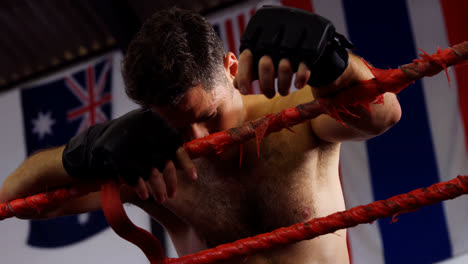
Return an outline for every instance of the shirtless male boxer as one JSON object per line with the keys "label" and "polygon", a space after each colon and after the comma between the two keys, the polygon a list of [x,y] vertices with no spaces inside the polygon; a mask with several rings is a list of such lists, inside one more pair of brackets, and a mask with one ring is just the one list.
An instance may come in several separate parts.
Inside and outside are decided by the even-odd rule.
{"label": "shirtless male boxer", "polygon": [[[0,203],[59,186],[92,180],[107,173],[116,173],[133,187],[122,186],[122,200],[140,206],[167,229],[179,255],[184,255],[257,234],[330,214],[345,209],[343,195],[338,173],[340,142],[348,140],[366,140],[382,133],[400,120],[401,110],[395,94],[384,94],[385,104],[372,105],[372,113],[359,106],[348,109],[362,118],[342,114],[346,127],[325,115],[292,127],[296,134],[284,130],[270,135],[261,141],[259,158],[254,139],[244,144],[243,163],[239,168],[239,147],[220,155],[191,160],[183,149],[177,133],[155,114],[162,116],[172,127],[177,129],[185,142],[236,126],[253,119],[334,93],[352,83],[373,78],[372,73],[357,56],[349,54],[349,61],[334,77],[327,72],[318,74],[322,65],[299,63],[294,85],[301,90],[289,93],[294,68],[293,58],[279,60],[278,67],[270,56],[261,56],[248,36],[244,39],[245,48],[238,61],[233,53],[225,54],[221,41],[207,21],[197,13],[177,9],[157,13],[145,23],[132,42],[123,62],[123,71],[127,94],[134,100],[151,111],[137,110],[105,124],[97,125],[71,140],[67,145],[39,152],[30,157],[6,179],[0,193]],[[334,233],[258,254],[249,258],[245,263],[254,264],[349,263],[345,229]],[[100,209],[99,193],[94,193],[36,217],[48,218]],[[275,22],[260,23],[273,16],[269,14],[257,17],[251,37],[260,35],[255,26],[272,31]],[[263,95],[246,95],[257,73]],[[346,49],[336,44],[332,51],[342,52]],[[279,94],[275,93],[274,82],[277,77]],[[286,26],[283,37],[291,37]],[[275,10],[280,17],[287,11]],[[306,83],[322,84],[312,88]],[[342,53],[338,59],[348,60]],[[240,259],[225,263],[241,263]]]}

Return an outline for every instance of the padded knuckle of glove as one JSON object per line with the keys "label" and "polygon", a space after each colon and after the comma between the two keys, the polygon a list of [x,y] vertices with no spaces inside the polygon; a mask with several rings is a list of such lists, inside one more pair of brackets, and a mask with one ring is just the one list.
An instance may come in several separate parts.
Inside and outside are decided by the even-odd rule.
{"label": "padded knuckle of glove", "polygon": [[335,28],[330,21],[318,15],[299,9],[286,7],[270,6],[264,6],[256,12],[249,22],[241,38],[240,52],[248,48],[252,53],[255,67],[255,78],[258,78],[258,70],[256,66],[260,58],[264,55],[270,55],[276,68],[282,58],[288,58],[295,73],[300,62],[304,62],[308,66],[311,71],[311,77],[308,82],[311,86],[319,87],[330,83],[337,79],[344,71],[348,64],[348,54],[345,48],[352,48],[354,47],[346,38],[335,31]]}
{"label": "padded knuckle of glove", "polygon": [[146,180],[150,175],[152,166],[162,171],[167,160],[174,158],[177,149],[183,143],[177,131],[159,116],[148,109],[139,109],[130,112],[114,120],[101,124],[96,125],[71,139],[65,148],[62,159],[65,168],[70,175],[79,178],[99,178],[114,177],[118,175],[131,185],[135,185],[140,177]]}

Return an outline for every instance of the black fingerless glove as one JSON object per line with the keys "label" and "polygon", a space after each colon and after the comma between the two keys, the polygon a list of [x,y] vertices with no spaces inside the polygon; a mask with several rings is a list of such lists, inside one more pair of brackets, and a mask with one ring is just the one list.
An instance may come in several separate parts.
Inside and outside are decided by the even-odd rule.
{"label": "black fingerless glove", "polygon": [[92,126],[85,131],[72,138],[67,144],[62,157],[63,165],[69,175],[78,178],[107,178],[119,176],[131,185],[135,185],[140,177],[147,180],[153,167],[163,170],[167,160],[174,159],[176,150],[183,143],[177,131],[158,115],[147,109],[138,109],[130,112],[114,120]]}
{"label": "black fingerless glove", "polygon": [[335,28],[330,21],[318,15],[299,9],[286,7],[270,6],[264,6],[256,12],[249,22],[241,38],[241,42],[240,51],[247,49],[251,50],[254,58],[255,77],[258,78],[257,68],[259,59],[264,55],[270,55],[276,68],[282,58],[288,58],[295,72],[300,62],[304,62],[311,71],[311,76],[307,84],[316,87],[327,85],[337,79],[344,71],[348,64],[348,54],[345,48],[355,48],[343,35],[335,32]]}

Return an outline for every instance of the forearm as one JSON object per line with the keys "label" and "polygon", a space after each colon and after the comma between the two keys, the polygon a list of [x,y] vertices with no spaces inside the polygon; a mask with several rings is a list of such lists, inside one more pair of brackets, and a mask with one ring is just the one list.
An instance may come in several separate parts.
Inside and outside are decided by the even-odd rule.
{"label": "forearm", "polygon": [[[69,186],[79,182],[67,174],[62,164],[62,154],[64,146],[41,151],[32,155],[27,159],[12,173],[8,176],[0,190],[0,203],[5,202],[61,187]],[[39,212],[35,215],[27,216],[17,216],[21,218],[32,218],[36,219],[51,218],[65,215],[74,214],[95,210],[100,208],[99,196],[94,193],[68,202],[48,211]]]}
{"label": "forearm", "polygon": [[68,175],[63,167],[61,157],[64,147],[60,147],[44,150],[34,154],[28,158],[12,173],[6,178],[0,191],[0,202],[3,202],[19,198],[42,191],[69,184],[77,181]]}
{"label": "forearm", "polygon": [[[395,94],[391,93],[384,93],[384,104],[370,104],[370,110],[360,105],[347,107],[347,110],[353,115],[346,113],[339,113],[340,117],[347,127],[347,128],[356,130],[355,132],[360,134],[363,139],[379,135],[385,132],[399,121],[401,116],[401,109]],[[327,116],[329,118],[341,126],[337,121]]]}
{"label": "forearm", "polygon": [[31,215],[20,215],[16,217],[24,219],[50,219],[64,216],[81,214],[98,210],[102,208],[100,197],[100,192],[94,192],[78,198],[59,204],[57,207],[49,210],[44,210],[36,212]]}
{"label": "forearm", "polygon": [[[361,105],[353,106],[348,106],[346,109],[354,115],[347,113],[339,113],[339,115],[348,128],[339,132],[350,134],[341,136],[346,137],[350,137],[354,139],[364,139],[381,134],[398,122],[401,116],[401,109],[399,103],[395,94],[389,93],[384,93],[384,104],[370,104],[370,111]],[[358,57],[350,54],[350,58],[349,65],[343,74],[334,82],[326,87],[312,88],[315,97],[320,97],[333,96],[333,94],[338,93],[343,89],[361,81],[373,79],[375,77],[365,63]],[[320,116],[319,123],[323,125],[324,123],[331,127],[336,126],[335,130],[339,130],[342,125],[328,116]]]}
{"label": "forearm", "polygon": [[[32,216],[21,218],[36,219],[47,219],[70,215],[74,215],[79,214],[90,212],[102,209],[101,196],[101,192],[94,192],[78,198],[77,198],[61,204],[57,208],[44,212],[39,212]],[[135,193],[132,188],[127,185],[123,184],[121,187],[120,198],[123,203],[132,203],[138,199],[137,195]]]}

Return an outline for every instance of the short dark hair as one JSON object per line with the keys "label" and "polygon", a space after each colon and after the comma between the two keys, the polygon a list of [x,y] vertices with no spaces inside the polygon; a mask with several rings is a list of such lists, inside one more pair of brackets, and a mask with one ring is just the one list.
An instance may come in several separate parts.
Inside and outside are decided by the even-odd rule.
{"label": "short dark hair", "polygon": [[167,10],[159,11],[146,21],[131,42],[123,61],[122,69],[127,95],[133,100],[142,106],[177,104],[188,89],[201,84],[207,90],[211,89],[218,80],[223,68],[224,49],[221,41],[212,27],[206,19],[193,11],[172,8]]}

